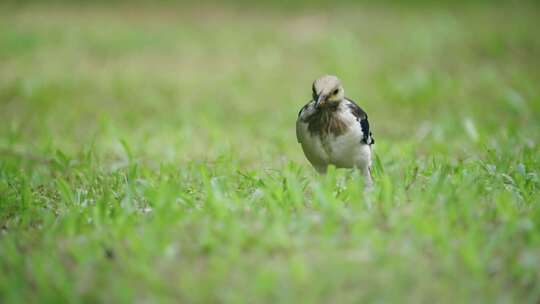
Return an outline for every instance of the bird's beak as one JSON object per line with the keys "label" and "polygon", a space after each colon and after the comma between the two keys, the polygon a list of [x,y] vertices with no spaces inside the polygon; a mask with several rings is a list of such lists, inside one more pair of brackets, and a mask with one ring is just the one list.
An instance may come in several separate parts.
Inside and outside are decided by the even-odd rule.
{"label": "bird's beak", "polygon": [[325,100],[326,100],[326,95],[320,94],[318,97],[317,101],[316,102],[316,106],[319,106],[321,103],[322,102]]}

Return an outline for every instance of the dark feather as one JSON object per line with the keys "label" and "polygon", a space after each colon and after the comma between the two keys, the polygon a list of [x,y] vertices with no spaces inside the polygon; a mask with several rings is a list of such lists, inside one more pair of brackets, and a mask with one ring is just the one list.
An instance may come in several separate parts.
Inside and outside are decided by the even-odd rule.
{"label": "dark feather", "polygon": [[312,87],[312,97],[315,102],[318,98],[318,95],[316,91],[315,84],[315,82],[313,82]]}
{"label": "dark feather", "polygon": [[367,113],[360,108],[355,102],[349,99],[346,99],[350,102],[349,107],[350,108],[352,113],[356,118],[356,119],[360,124],[362,131],[363,134],[362,143],[371,145],[375,143],[374,139],[370,130],[370,128]]}
{"label": "dark feather", "polygon": [[311,100],[310,102],[309,102],[302,107],[298,113],[298,117],[300,117],[303,111],[309,107],[312,102]]}
{"label": "dark feather", "polygon": [[338,107],[338,104],[333,104],[328,106],[320,108],[316,111],[310,116],[306,118],[308,125],[308,129],[311,134],[322,136],[326,136],[331,133],[335,136],[338,136],[344,133],[347,129],[347,125],[342,121],[338,117],[335,113]]}

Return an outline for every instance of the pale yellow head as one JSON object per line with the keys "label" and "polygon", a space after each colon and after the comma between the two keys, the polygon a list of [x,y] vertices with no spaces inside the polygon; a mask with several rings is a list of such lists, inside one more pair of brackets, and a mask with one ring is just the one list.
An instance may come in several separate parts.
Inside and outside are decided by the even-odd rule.
{"label": "pale yellow head", "polygon": [[345,96],[344,90],[340,80],[336,76],[330,75],[325,75],[314,81],[312,88],[313,99],[316,103],[316,106],[323,106],[339,102],[343,100]]}

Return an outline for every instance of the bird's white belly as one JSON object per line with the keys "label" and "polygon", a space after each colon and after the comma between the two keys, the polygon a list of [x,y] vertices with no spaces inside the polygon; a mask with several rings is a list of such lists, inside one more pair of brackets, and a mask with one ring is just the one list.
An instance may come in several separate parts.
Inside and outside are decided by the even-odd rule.
{"label": "bird's white belly", "polygon": [[326,148],[318,135],[314,135],[310,134],[307,130],[307,125],[301,129],[302,130],[304,140],[302,142],[302,147],[306,156],[309,160],[314,166],[326,166],[330,161],[330,157],[327,152]]}
{"label": "bird's white belly", "polygon": [[346,132],[346,133],[336,137],[332,135],[322,139],[322,145],[326,148],[324,149],[328,156],[328,162],[338,167],[347,168],[369,166],[371,161],[371,151],[369,146],[361,143],[362,133],[357,131],[357,129],[353,129]]}
{"label": "bird's white belly", "polygon": [[371,165],[371,148],[367,145],[361,143],[362,136],[361,132],[357,132],[355,128],[341,135],[335,136],[330,134],[322,138],[316,135],[309,135],[309,140],[304,141],[302,145],[308,159],[315,165],[334,165],[340,168],[349,168],[356,167],[363,168]]}

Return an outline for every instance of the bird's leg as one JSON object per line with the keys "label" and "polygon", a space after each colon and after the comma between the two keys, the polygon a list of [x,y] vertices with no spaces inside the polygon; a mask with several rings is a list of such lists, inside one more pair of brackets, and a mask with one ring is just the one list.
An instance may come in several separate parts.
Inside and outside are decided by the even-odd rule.
{"label": "bird's leg", "polygon": [[364,182],[365,190],[368,191],[372,189],[373,187],[373,181],[371,171],[371,167],[369,166],[367,166],[362,169],[362,172],[364,176]]}

